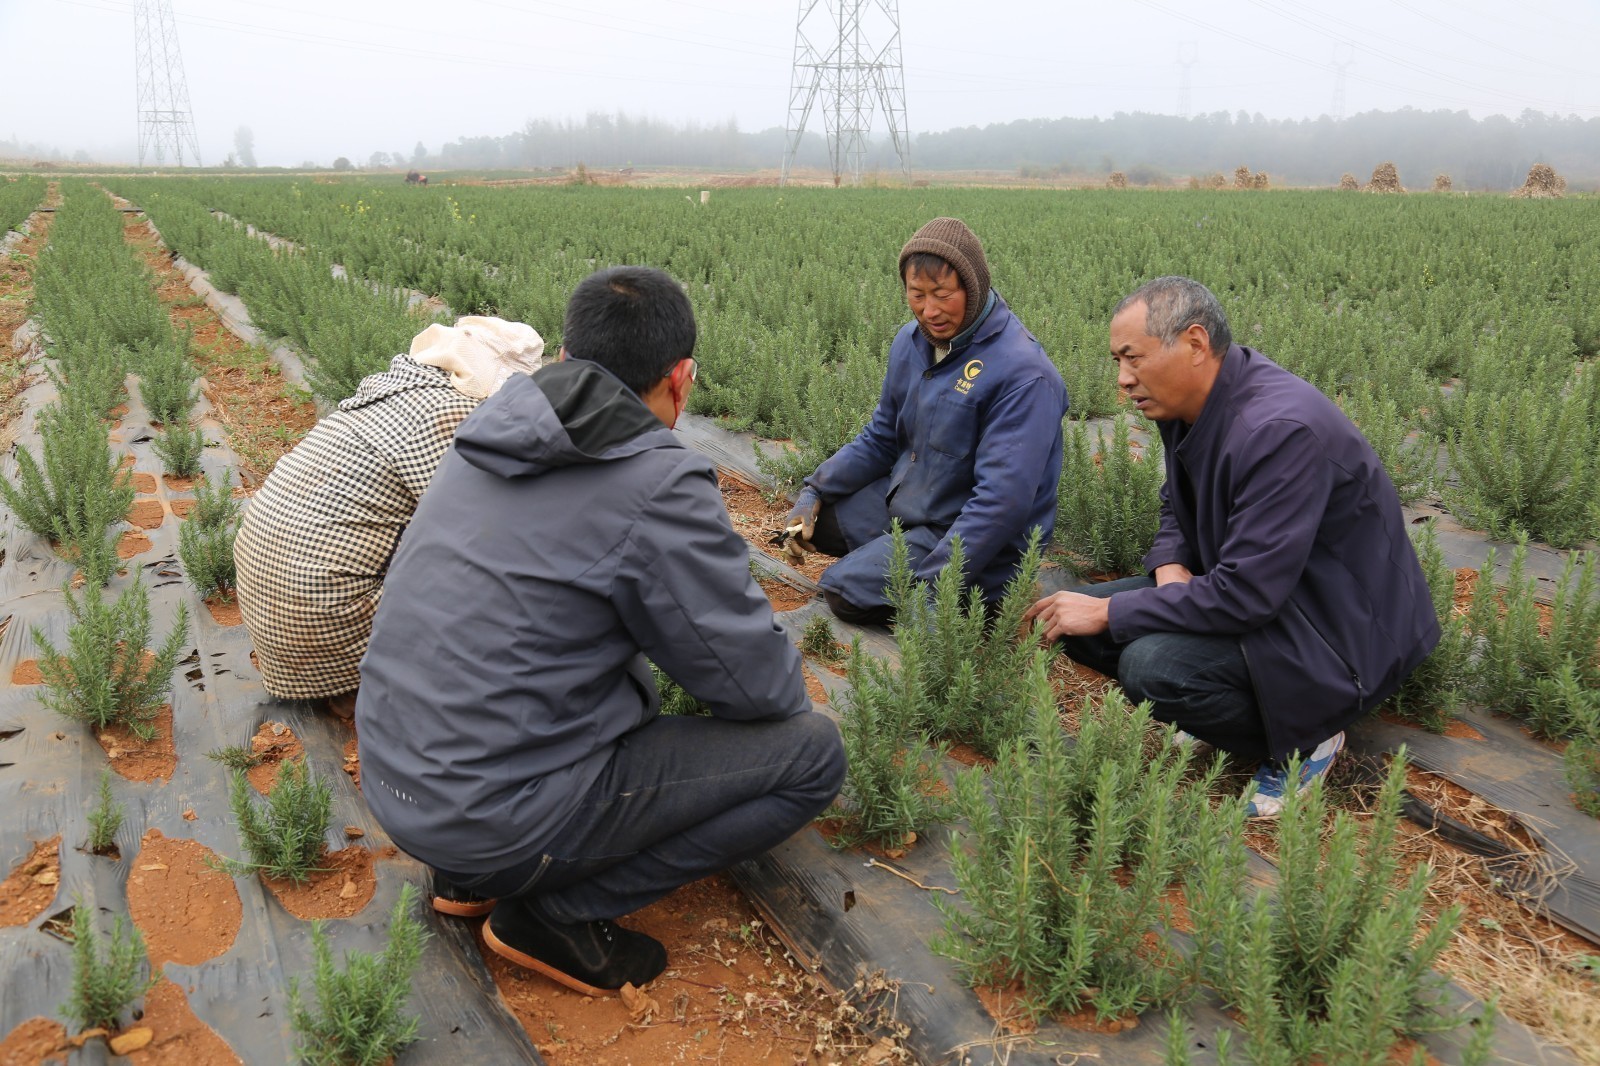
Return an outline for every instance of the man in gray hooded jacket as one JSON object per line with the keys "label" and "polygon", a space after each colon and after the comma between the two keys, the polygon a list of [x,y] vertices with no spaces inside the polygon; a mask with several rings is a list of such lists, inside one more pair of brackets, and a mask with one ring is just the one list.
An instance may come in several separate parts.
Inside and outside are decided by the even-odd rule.
{"label": "man in gray hooded jacket", "polygon": [[[762,853],[800,829],[832,800],[844,776],[844,756],[837,727],[809,707],[798,656],[749,573],[747,547],[730,526],[710,461],[683,446],[671,431],[695,378],[693,312],[680,286],[658,270],[619,266],[580,283],[566,309],[562,361],[513,380],[464,422],[396,552],[365,659],[356,713],[362,744],[364,791],[376,817],[400,847],[435,868],[448,897],[498,899],[483,932],[498,954],[590,995],[650,981],[666,967],[665,949],[650,937],[610,924],[682,885]],[[711,717],[662,717],[647,658],[711,709]]]}

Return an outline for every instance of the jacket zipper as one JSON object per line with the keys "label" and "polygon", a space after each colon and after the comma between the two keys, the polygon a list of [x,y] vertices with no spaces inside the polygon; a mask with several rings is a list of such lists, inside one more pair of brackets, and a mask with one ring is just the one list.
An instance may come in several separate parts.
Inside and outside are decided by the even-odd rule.
{"label": "jacket zipper", "polygon": [[1288,603],[1298,615],[1335,657],[1346,670],[1356,688],[1358,703],[1358,714],[1365,714],[1364,688],[1359,673],[1353,669],[1345,656],[1338,651],[1298,605],[1291,598]]}

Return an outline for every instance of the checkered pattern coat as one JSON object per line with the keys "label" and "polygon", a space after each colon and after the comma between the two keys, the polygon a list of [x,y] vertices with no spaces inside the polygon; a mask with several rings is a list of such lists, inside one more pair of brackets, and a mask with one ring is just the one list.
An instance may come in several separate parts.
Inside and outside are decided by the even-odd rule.
{"label": "checkered pattern coat", "polygon": [[235,545],[238,603],[253,642],[266,690],[278,698],[311,699],[347,693],[359,687],[358,665],[366,649],[386,570],[396,545],[461,422],[479,402],[452,389],[448,373],[398,355],[387,370],[364,378],[356,393],[315,426],[291,452],[281,458],[248,505]]}

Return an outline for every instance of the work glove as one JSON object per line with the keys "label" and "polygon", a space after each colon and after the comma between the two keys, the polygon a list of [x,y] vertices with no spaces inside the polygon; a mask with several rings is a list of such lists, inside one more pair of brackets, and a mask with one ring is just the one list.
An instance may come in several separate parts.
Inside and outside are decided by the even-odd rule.
{"label": "work glove", "polygon": [[797,562],[804,561],[806,553],[817,551],[811,542],[814,532],[814,527],[822,505],[821,499],[814,489],[807,487],[802,489],[794,506],[785,521],[782,545],[786,553]]}

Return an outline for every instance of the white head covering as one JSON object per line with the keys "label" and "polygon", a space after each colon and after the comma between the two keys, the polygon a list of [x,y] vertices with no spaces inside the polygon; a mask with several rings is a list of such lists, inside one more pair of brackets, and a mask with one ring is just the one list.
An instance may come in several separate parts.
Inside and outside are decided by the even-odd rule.
{"label": "white head covering", "polygon": [[541,365],[544,346],[543,338],[529,325],[486,316],[462,316],[453,327],[434,323],[414,338],[409,354],[416,362],[445,370],[450,374],[452,385],[464,395],[480,399],[493,395],[515,372],[531,372]]}

